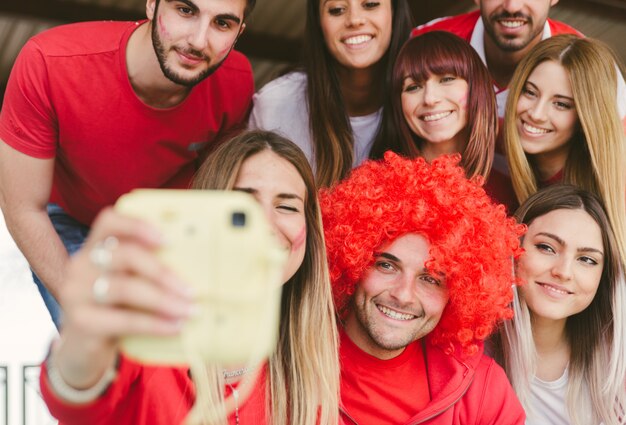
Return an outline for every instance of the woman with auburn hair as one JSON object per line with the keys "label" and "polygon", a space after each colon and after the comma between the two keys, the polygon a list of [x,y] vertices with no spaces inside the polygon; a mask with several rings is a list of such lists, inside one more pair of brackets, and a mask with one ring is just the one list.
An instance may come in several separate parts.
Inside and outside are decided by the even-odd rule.
{"label": "woman with auburn hair", "polygon": [[314,170],[318,186],[329,186],[346,176],[349,171],[369,156],[374,141],[383,146],[397,139],[386,104],[389,91],[393,61],[412,28],[410,10],[406,0],[307,0],[307,13],[303,57],[304,71],[291,72],[269,83],[256,94],[249,124],[253,127],[276,131],[291,139],[302,148]]}
{"label": "woman with auburn hair", "polygon": [[600,196],[616,235],[621,258],[626,260],[625,225],[626,213],[626,139],[619,116],[616,92],[621,74],[619,61],[608,46],[597,40],[567,35],[560,35],[544,40],[533,48],[519,64],[513,77],[507,102],[504,127],[504,143],[512,181],[518,201],[523,202],[540,188],[558,182],[573,184]]}
{"label": "woman with auburn hair", "polygon": [[[141,365],[120,354],[119,339],[129,335],[172,335],[180,331],[181,322],[190,316],[192,301],[184,289],[186,285],[165,269],[153,252],[160,244],[154,230],[143,223],[108,210],[102,213],[82,250],[72,259],[61,299],[65,314],[60,343],[54,345],[42,371],[41,386],[44,397],[52,414],[63,424],[101,423],[167,425],[183,423],[194,401],[196,392],[187,368]],[[248,369],[229,371],[216,369],[214,375],[195,381],[211,388],[210,400],[215,400],[210,416],[222,418],[202,423],[219,424],[336,424],[338,420],[339,392],[338,339],[327,267],[321,219],[313,174],[301,150],[292,142],[271,132],[255,131],[241,134],[217,148],[198,171],[194,181],[194,189],[237,190],[249,193],[261,204],[280,244],[289,253],[283,276],[283,288],[277,349],[258,373],[250,397],[243,403],[235,404],[235,411],[226,419],[222,402],[225,393],[237,396],[234,388]],[[112,236],[116,238],[116,246],[109,249],[111,276],[106,297],[95,297],[91,290],[98,275],[90,254]]]}
{"label": "woman with auburn hair", "polygon": [[[408,156],[422,155],[429,162],[443,154],[460,153],[462,165],[468,178],[480,176],[487,182],[486,189],[490,195],[511,208],[515,206],[515,199],[508,177],[492,168],[498,121],[496,103],[492,80],[487,69],[474,49],[464,40],[449,32],[433,31],[413,38],[405,44],[397,57],[392,76],[392,108],[394,121],[399,133],[397,151]],[[374,152],[385,147],[375,146]]]}
{"label": "woman with auburn hair", "polygon": [[529,227],[522,244],[525,251],[516,263],[516,273],[522,284],[518,289],[514,301],[515,315],[512,321],[506,322],[500,335],[500,348],[496,351],[527,414],[527,424],[620,425],[626,420],[626,328],[624,307],[626,303],[626,287],[623,264],[614,232],[600,200],[590,193],[571,185],[556,184],[531,195],[516,212],[517,220]]}

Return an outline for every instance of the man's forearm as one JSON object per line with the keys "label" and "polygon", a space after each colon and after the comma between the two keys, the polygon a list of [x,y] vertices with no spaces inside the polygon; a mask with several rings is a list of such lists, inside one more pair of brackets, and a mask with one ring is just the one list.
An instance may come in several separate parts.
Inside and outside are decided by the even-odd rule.
{"label": "man's forearm", "polygon": [[45,209],[40,210],[36,209],[26,210],[5,205],[3,211],[7,227],[13,238],[35,273],[50,292],[58,301],[58,291],[63,282],[64,271],[69,257],[65,248],[60,238],[56,232]]}

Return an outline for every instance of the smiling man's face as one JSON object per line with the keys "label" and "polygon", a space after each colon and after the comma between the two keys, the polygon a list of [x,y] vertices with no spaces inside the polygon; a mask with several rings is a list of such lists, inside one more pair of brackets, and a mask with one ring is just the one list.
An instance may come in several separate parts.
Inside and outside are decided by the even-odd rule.
{"label": "smiling man's face", "polygon": [[499,49],[506,52],[514,52],[522,50],[541,40],[541,35],[551,7],[556,4],[559,0],[475,0],[476,4],[480,7],[481,15],[485,28],[486,34]]}
{"label": "smiling man's face", "polygon": [[183,86],[192,87],[211,75],[223,62],[233,47],[243,28],[244,12],[247,0],[147,0],[147,16],[152,22],[152,43],[163,73],[170,81]]}
{"label": "smiling man's face", "polygon": [[431,274],[424,266],[430,257],[429,250],[430,244],[422,235],[412,233],[403,235],[374,253],[374,262],[357,285],[346,321],[345,328],[348,335],[354,343],[367,353],[382,359],[392,358],[400,354],[406,346],[430,333],[438,323],[448,300],[448,291],[442,278]]}

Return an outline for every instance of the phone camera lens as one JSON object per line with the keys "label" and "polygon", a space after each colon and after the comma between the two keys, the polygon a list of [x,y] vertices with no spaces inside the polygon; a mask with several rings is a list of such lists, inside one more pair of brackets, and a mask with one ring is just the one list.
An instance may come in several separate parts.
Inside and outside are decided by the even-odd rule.
{"label": "phone camera lens", "polygon": [[246,224],[246,216],[244,212],[234,212],[232,215],[231,220],[233,227],[244,227]]}

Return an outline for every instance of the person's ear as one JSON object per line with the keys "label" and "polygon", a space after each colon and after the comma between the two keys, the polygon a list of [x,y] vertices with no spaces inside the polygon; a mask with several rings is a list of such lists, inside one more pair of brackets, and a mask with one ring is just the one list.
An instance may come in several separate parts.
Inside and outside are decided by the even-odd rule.
{"label": "person's ear", "polygon": [[234,45],[236,44],[240,37],[243,33],[246,27],[246,25],[247,24],[243,23],[241,25],[238,33],[234,43],[232,44]]}
{"label": "person's ear", "polygon": [[155,18],[156,0],[147,0],[146,5],[146,13],[147,19],[151,21]]}

